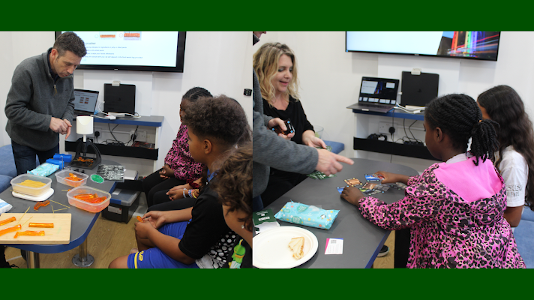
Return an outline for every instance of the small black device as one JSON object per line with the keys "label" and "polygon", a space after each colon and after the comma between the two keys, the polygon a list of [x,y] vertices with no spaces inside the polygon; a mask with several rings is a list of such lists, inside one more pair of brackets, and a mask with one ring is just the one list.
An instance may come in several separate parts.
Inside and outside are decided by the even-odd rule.
{"label": "small black device", "polygon": [[439,78],[439,74],[431,73],[420,73],[420,75],[414,75],[408,71],[402,71],[401,92],[402,92],[401,99],[401,104],[404,106],[415,106],[424,107],[432,100],[438,96]]}
{"label": "small black device", "polygon": [[135,114],[135,102],[136,86],[131,84],[122,84],[116,85],[108,84],[104,84],[104,111],[107,113],[113,112],[116,113],[127,113],[133,115]]}
{"label": "small black device", "polygon": [[251,96],[252,94],[252,89],[244,89],[244,95],[247,96]]}
{"label": "small black device", "polygon": [[295,131],[293,126],[290,120],[284,120],[284,123],[287,129],[286,131],[283,131],[279,125],[276,126],[271,129],[276,132],[278,134],[283,133],[281,134],[287,135],[290,133],[294,133]]}

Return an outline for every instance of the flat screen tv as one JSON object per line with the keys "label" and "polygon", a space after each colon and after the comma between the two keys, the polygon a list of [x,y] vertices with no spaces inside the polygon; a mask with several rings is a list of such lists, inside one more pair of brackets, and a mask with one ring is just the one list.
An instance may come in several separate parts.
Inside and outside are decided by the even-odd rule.
{"label": "flat screen tv", "polygon": [[345,52],[362,52],[413,55],[446,57],[497,61],[500,37],[500,31],[388,31],[347,31],[346,34]]}
{"label": "flat screen tv", "polygon": [[[160,32],[152,31],[73,31],[84,41],[87,51],[87,55],[81,59],[81,63],[78,69],[97,70],[126,70],[141,71],[174,72],[183,73],[184,67],[184,59],[186,32],[170,31],[164,31]],[[59,35],[65,31],[56,31],[56,39]]]}

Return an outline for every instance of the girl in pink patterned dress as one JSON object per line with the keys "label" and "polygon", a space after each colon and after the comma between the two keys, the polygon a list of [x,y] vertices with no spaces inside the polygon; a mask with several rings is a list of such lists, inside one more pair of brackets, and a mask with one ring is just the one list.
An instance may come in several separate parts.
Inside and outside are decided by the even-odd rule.
{"label": "girl in pink patterned dress", "polygon": [[[143,189],[146,195],[149,210],[154,210],[154,205],[158,205],[156,210],[169,210],[186,208],[192,206],[197,195],[196,185],[194,182],[200,178],[204,168],[202,164],[194,161],[189,151],[188,142],[188,130],[186,125],[181,124],[179,130],[171,148],[165,158],[165,164],[162,168],[143,179]],[[187,111],[188,106],[195,102],[199,97],[212,97],[211,93],[206,89],[199,87],[194,87],[185,93],[180,104],[180,120]],[[168,202],[182,198],[190,198],[170,203]]]}
{"label": "girl in pink patterned dress", "polygon": [[[358,188],[344,188],[341,197],[359,208],[363,216],[375,224],[385,229],[392,230],[411,228],[410,254],[407,267],[412,268],[526,268],[523,260],[517,250],[517,246],[510,226],[503,216],[506,205],[506,190],[502,178],[494,167],[491,160],[498,145],[492,120],[482,120],[481,112],[476,103],[471,97],[461,94],[451,94],[433,100],[425,110],[424,126],[426,131],[425,141],[428,149],[433,156],[443,162],[432,165],[420,175],[412,177],[385,172],[380,172],[385,178],[382,183],[403,182],[408,185],[403,199],[389,205],[373,197],[365,197]],[[471,137],[471,150],[467,152],[468,141]]]}

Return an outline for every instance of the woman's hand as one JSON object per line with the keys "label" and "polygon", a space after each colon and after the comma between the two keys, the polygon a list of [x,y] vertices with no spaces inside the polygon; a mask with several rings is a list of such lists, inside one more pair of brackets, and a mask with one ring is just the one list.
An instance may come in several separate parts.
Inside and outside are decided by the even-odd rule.
{"label": "woman's hand", "polygon": [[174,177],[174,170],[172,170],[168,164],[165,164],[162,168],[159,173],[161,178],[165,178],[166,179],[172,177]]}
{"label": "woman's hand", "polygon": [[341,194],[341,198],[342,198],[348,202],[358,207],[360,206],[359,201],[362,198],[366,196],[356,187],[349,186],[344,188]]}
{"label": "woman's hand", "polygon": [[319,147],[325,150],[326,146],[326,145],[323,140],[315,136],[315,132],[311,130],[307,130],[302,134],[302,138],[303,144],[313,147]]}
{"label": "woman's hand", "polygon": [[[279,118],[272,118],[268,123],[267,127],[270,129],[274,128],[272,127],[280,126],[281,130],[285,132],[287,129],[286,125],[285,125],[284,121]],[[282,133],[279,133],[278,136],[283,138],[287,140],[292,140],[290,139],[294,136],[294,132],[286,135]]]}
{"label": "woman's hand", "polygon": [[172,202],[174,200],[183,198],[185,192],[186,194],[187,192],[187,190],[186,185],[179,185],[181,186],[176,186],[172,188],[166,193],[169,197],[169,198]]}
{"label": "woman's hand", "polygon": [[385,178],[381,181],[383,184],[400,182],[407,184],[408,180],[409,180],[409,176],[405,175],[388,172],[383,171],[379,171],[375,173],[381,175]]}

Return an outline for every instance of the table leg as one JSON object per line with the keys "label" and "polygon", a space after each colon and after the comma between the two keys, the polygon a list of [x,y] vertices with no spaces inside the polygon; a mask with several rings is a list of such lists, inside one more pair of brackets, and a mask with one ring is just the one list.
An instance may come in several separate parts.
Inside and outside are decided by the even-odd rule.
{"label": "table leg", "polygon": [[94,260],[93,256],[92,256],[87,253],[87,238],[79,247],[79,253],[74,256],[72,260],[73,264],[79,267],[87,267],[93,264]]}
{"label": "table leg", "polygon": [[26,251],[26,256],[27,268],[32,268],[32,269],[36,268],[40,268],[40,266],[39,253],[38,253],[31,251]]}

